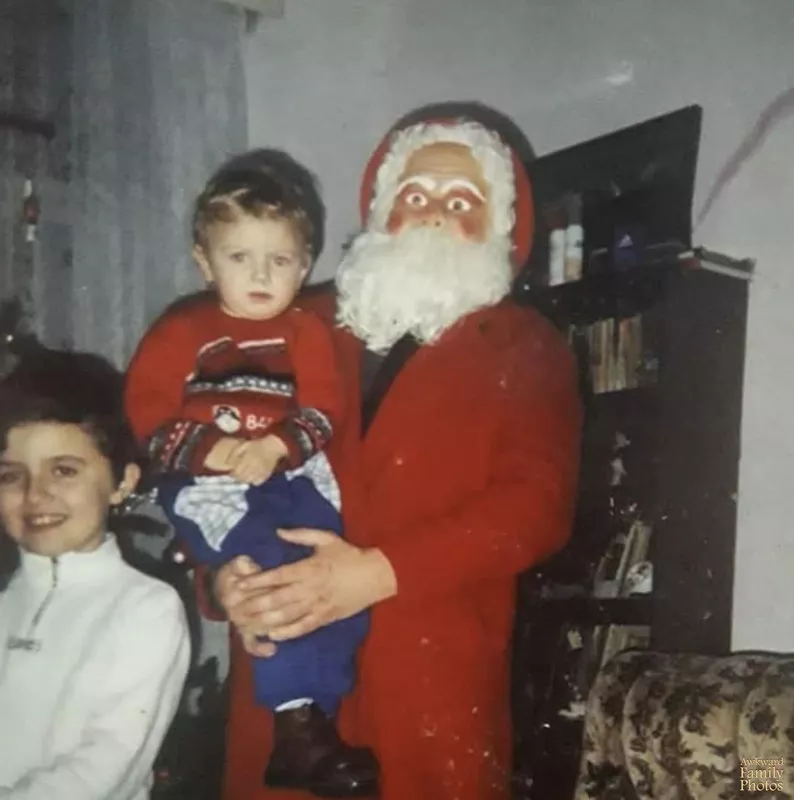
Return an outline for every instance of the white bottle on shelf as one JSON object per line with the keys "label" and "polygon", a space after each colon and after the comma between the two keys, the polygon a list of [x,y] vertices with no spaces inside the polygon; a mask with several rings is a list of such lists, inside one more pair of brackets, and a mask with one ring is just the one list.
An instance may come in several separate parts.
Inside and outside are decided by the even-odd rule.
{"label": "white bottle on shelf", "polygon": [[549,239],[549,285],[553,286],[561,284],[565,282],[565,263],[566,241],[566,230],[562,227],[552,229]]}
{"label": "white bottle on shelf", "polygon": [[568,225],[565,231],[564,258],[564,278],[565,282],[581,280],[582,276],[584,230],[581,221],[581,197],[577,195],[572,195],[567,198],[566,206],[567,210]]}

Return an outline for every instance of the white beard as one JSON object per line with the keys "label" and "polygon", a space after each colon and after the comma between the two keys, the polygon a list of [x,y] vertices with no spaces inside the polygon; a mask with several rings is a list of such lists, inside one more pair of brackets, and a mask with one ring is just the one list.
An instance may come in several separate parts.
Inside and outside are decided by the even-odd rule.
{"label": "white beard", "polygon": [[449,328],[466,315],[478,309],[494,305],[509,293],[513,276],[509,239],[479,243],[468,243],[432,229],[413,229],[397,235],[366,231],[356,237],[340,266],[335,280],[339,291],[338,321],[361,339],[371,351],[384,352],[406,334],[411,334],[423,344],[432,344]]}

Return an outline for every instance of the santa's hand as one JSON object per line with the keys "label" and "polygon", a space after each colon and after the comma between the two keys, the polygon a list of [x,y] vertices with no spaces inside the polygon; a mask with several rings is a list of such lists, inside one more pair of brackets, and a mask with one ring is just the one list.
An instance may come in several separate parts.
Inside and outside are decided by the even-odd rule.
{"label": "santa's hand", "polygon": [[358,548],[331,532],[307,529],[278,532],[286,541],[314,548],[314,554],[303,560],[247,577],[241,581],[240,590],[252,593],[246,607],[249,614],[257,617],[257,630],[265,631],[274,642],[297,638],[335,621],[347,618],[395,594],[397,589],[395,575],[389,562],[379,550]]}
{"label": "santa's hand", "polygon": [[258,606],[253,601],[262,596],[263,592],[257,589],[251,590],[242,588],[242,582],[252,576],[261,574],[261,568],[246,556],[240,556],[223,566],[217,573],[214,583],[214,594],[219,604],[224,610],[228,619],[236,629],[247,652],[254,656],[267,657],[273,655],[276,650],[275,644],[260,639],[268,633],[260,624]]}
{"label": "santa's hand", "polygon": [[270,435],[260,439],[247,441],[235,452],[230,465],[229,474],[238,481],[254,485],[259,485],[265,482],[271,477],[280,461],[288,455],[288,450],[282,439],[274,435]]}
{"label": "santa's hand", "polygon": [[277,650],[277,646],[273,643],[261,637],[257,634],[253,632],[247,632],[241,628],[236,628],[239,634],[244,648],[248,654],[255,657],[268,658],[274,655]]}

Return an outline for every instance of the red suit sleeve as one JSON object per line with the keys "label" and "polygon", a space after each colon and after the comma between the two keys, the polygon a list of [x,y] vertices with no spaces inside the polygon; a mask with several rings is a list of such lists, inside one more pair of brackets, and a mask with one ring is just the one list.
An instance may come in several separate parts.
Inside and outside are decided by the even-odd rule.
{"label": "red suit sleeve", "polygon": [[207,425],[182,418],[183,394],[186,380],[195,366],[197,341],[193,331],[196,325],[185,312],[172,312],[159,319],[143,338],[128,367],[125,390],[125,409],[136,438],[146,447],[156,469],[168,471],[182,469],[193,473],[200,471],[207,453],[223,434],[213,425]]}
{"label": "red suit sleeve", "polygon": [[344,397],[341,378],[339,373],[332,331],[329,326],[313,313],[295,309],[290,316],[294,324],[290,332],[289,349],[297,386],[297,408],[269,430],[268,434],[278,435],[288,448],[286,468],[296,468],[313,455],[325,448],[344,413]]}
{"label": "red suit sleeve", "polygon": [[500,393],[489,480],[483,489],[446,515],[427,520],[380,546],[395,571],[400,599],[418,600],[460,591],[472,584],[514,576],[558,551],[570,537],[577,491],[581,427],[581,409],[574,358],[563,341],[548,340],[543,347],[528,340],[516,343],[501,355],[495,351],[494,358],[504,358],[507,391]]}

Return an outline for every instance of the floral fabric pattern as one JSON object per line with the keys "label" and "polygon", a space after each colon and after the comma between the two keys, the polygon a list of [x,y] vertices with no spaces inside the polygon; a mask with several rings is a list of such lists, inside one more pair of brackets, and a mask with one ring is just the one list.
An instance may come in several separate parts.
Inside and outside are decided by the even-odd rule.
{"label": "floral fabric pattern", "polygon": [[[791,798],[794,787],[794,656],[764,653],[739,653],[724,657],[633,651],[621,653],[602,669],[590,694],[584,732],[583,753],[574,800],[734,800],[749,795],[762,798]],[[741,785],[743,759],[746,769],[759,770],[757,759],[777,760],[781,777],[770,776],[769,782],[782,784],[782,791],[750,791]]]}

